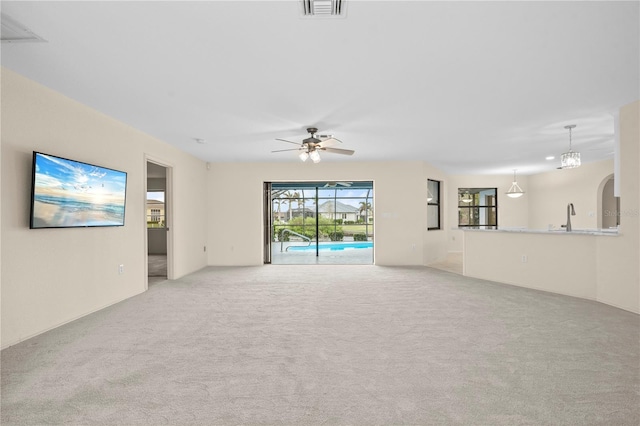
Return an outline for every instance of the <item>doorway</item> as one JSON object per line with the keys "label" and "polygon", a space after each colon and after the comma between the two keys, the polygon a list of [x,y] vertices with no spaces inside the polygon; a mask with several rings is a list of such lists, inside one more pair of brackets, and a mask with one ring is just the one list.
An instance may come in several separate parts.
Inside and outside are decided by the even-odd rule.
{"label": "doorway", "polygon": [[620,223],[620,197],[616,197],[614,193],[615,180],[613,175],[610,175],[601,182],[598,191],[599,208],[598,223],[598,228],[605,229],[613,229],[619,227]]}
{"label": "doorway", "polygon": [[373,181],[330,182],[321,182],[265,182],[264,187],[264,226],[265,232],[264,263],[271,264],[374,264],[374,200]]}
{"label": "doorway", "polygon": [[147,282],[149,286],[171,278],[170,268],[171,262],[170,228],[169,224],[171,217],[170,201],[171,197],[170,186],[171,167],[147,159],[146,167],[145,227],[146,235]]}

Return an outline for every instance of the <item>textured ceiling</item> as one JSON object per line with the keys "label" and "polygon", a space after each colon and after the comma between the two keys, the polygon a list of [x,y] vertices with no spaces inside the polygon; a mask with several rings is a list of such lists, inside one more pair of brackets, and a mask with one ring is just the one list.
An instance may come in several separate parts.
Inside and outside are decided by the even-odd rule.
{"label": "textured ceiling", "polygon": [[[568,149],[567,124],[576,124],[573,149],[581,151],[584,163],[613,157],[614,112],[621,106],[640,98],[640,10],[638,2],[509,2],[349,1],[345,18],[304,18],[299,1],[93,2],[2,2],[2,12],[30,28],[47,43],[2,43],[2,65],[209,162],[264,161],[299,161],[294,152],[270,153],[295,146],[274,140],[278,137],[298,141],[308,136],[305,129],[311,125],[344,141],[340,147],[357,151],[352,157],[324,154],[323,161],[422,160],[451,173],[509,173],[528,174],[558,167],[560,154]],[[556,155],[555,161],[544,160],[547,155]]]}

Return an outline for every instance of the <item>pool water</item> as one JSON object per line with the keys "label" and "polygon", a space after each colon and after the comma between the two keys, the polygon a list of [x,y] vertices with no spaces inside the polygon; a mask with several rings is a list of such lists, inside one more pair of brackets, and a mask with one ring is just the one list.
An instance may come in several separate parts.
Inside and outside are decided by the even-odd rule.
{"label": "pool water", "polygon": [[[373,242],[361,241],[363,242],[335,242],[319,243],[319,251],[328,250],[334,251],[341,250],[356,249],[373,248]],[[316,251],[316,244],[312,244],[308,246],[289,246],[287,251]]]}

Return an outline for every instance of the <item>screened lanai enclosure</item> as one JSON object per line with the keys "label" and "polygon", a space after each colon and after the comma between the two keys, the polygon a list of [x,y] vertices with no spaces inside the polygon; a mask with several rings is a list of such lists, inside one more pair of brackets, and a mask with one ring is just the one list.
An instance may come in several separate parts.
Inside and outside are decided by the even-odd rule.
{"label": "screened lanai enclosure", "polygon": [[373,181],[353,181],[348,182],[265,182],[265,263],[278,264],[372,264],[374,260],[374,213]]}

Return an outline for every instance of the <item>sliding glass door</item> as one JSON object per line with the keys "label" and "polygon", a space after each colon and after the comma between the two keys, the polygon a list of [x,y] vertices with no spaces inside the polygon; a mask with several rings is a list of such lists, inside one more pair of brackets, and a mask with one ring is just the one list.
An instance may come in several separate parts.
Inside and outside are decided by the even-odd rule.
{"label": "sliding glass door", "polygon": [[265,263],[280,264],[373,264],[374,218],[373,182],[362,182],[280,182],[265,183],[265,210]]}

